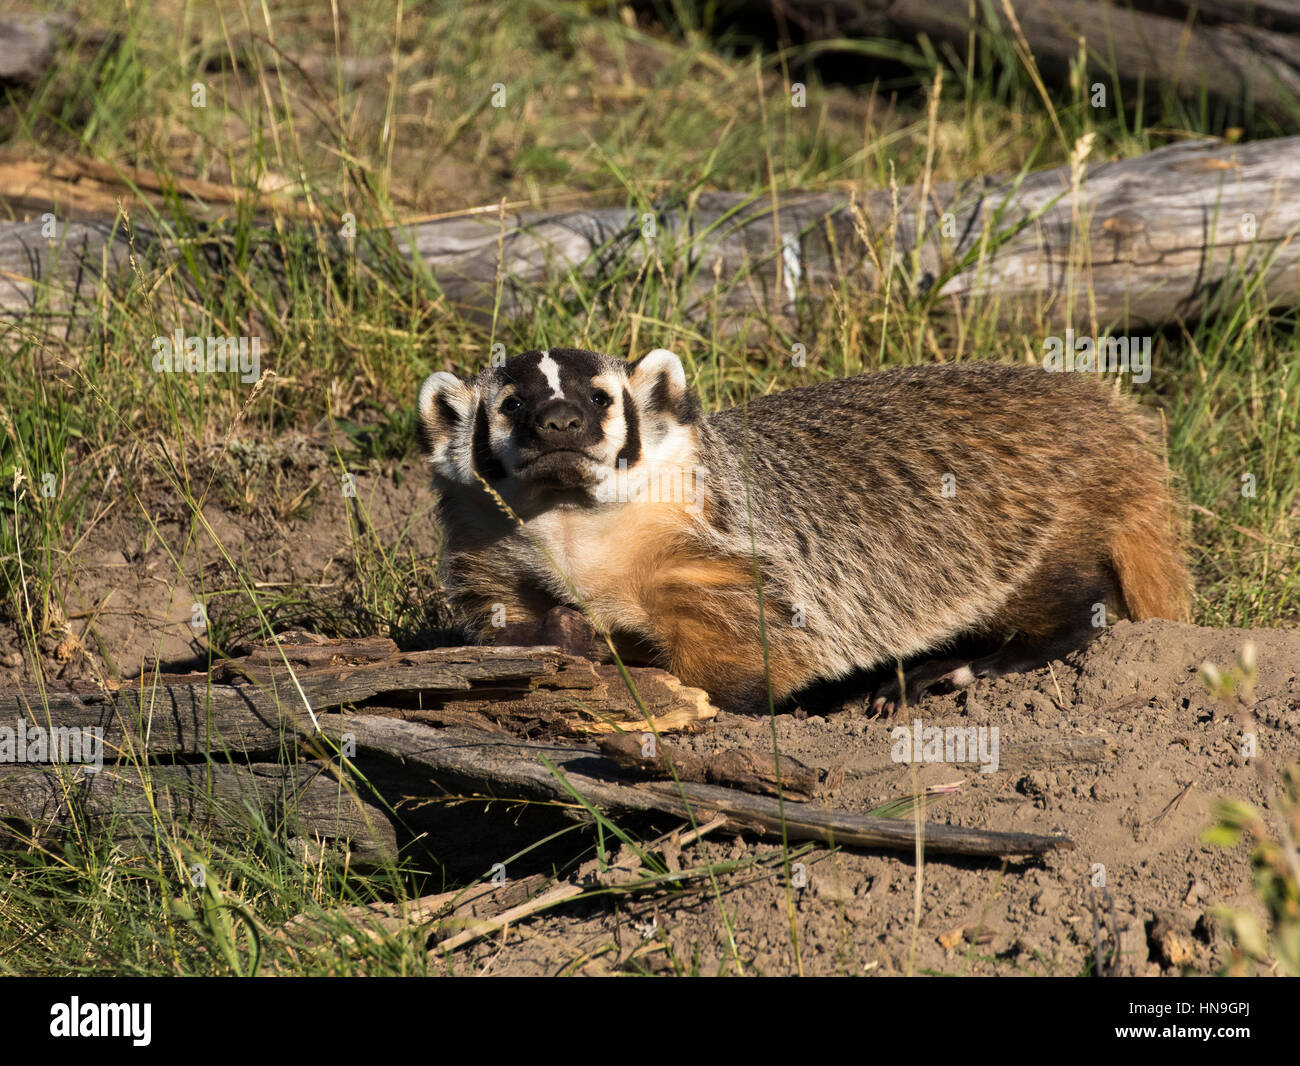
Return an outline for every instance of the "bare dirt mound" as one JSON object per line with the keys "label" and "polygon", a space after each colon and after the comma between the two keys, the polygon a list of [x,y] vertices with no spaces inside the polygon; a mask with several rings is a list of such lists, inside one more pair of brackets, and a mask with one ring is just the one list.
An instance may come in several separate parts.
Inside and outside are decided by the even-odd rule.
{"label": "bare dirt mound", "polygon": [[[916,927],[916,868],[912,856],[815,849],[801,858],[807,885],[788,893],[783,876],[751,870],[721,877],[718,893],[636,900],[628,905],[589,903],[526,924],[476,949],[473,970],[496,973],[608,972],[620,967],[700,972],[813,973],[1083,974],[1101,961],[1106,971],[1134,975],[1214,971],[1225,963],[1229,948],[1209,910],[1222,904],[1262,913],[1251,892],[1251,872],[1245,846],[1230,850],[1201,843],[1215,799],[1234,796],[1261,807],[1270,804],[1280,768],[1300,759],[1300,630],[1217,630],[1160,621],[1116,624],[1073,661],[1033,673],[980,682],[965,692],[926,698],[902,720],[869,719],[860,709],[805,717],[779,715],[774,726],[780,749],[812,765],[845,768],[845,784],[832,798],[836,805],[864,811],[913,790],[911,768],[892,759],[898,725],[998,727],[998,770],[982,773],[978,764],[925,763],[916,772],[922,786],[962,782],[959,792],[930,802],[927,820],[1002,830],[1067,834],[1077,847],[1035,861],[925,860]],[[1204,660],[1229,668],[1249,641],[1259,661],[1252,713],[1214,701],[1197,671]],[[681,742],[702,754],[735,746],[770,750],[772,723],[721,715],[714,729]],[[765,848],[746,841],[714,840],[701,845],[682,862],[742,860]],[[1062,758],[1057,741],[1078,736],[1101,736],[1106,742],[1098,763]],[[1258,757],[1243,758],[1243,732],[1254,733]]]}

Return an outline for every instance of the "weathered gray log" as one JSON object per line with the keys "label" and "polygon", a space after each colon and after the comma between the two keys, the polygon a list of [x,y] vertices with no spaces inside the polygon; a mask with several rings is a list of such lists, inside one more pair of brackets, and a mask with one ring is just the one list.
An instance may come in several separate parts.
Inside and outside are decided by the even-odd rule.
{"label": "weathered gray log", "polygon": [[[890,190],[871,190],[856,201],[843,192],[772,195],[704,194],[690,207],[661,203],[654,214],[654,240],[645,239],[641,214],[617,209],[500,219],[482,216],[421,224],[400,244],[426,261],[449,298],[464,309],[490,309],[498,295],[505,313],[522,314],[546,284],[573,274],[601,281],[658,256],[680,273],[697,311],[791,313],[804,296],[816,299],[842,279],[878,289],[884,284],[876,262],[917,267],[906,283],[915,294],[931,293],[939,308],[979,307],[984,314],[1013,321],[1024,309],[1046,308],[1049,319],[1082,325],[1086,313],[1105,326],[1137,327],[1197,317],[1234,280],[1263,273],[1266,283],[1259,295],[1290,306],[1300,301],[1300,136],[1235,146],[1205,141],[1170,146],[1134,159],[1091,166],[1074,197],[1068,167],[1039,172],[1017,181],[938,184],[921,212],[917,185],[900,191],[897,218]],[[869,252],[859,234],[864,228],[875,248]]]}
{"label": "weathered gray log", "polygon": [[[0,691],[0,726],[13,727],[18,720],[39,726],[102,729],[106,761],[114,762],[119,752],[135,755],[253,753],[277,752],[285,738],[312,733],[311,713],[350,705],[363,706],[379,697],[381,712],[429,722],[455,721],[532,722],[556,732],[600,728],[600,716],[633,725],[641,722],[640,711],[616,668],[565,655],[553,648],[461,647],[393,655],[367,662],[374,649],[362,642],[330,642],[338,662],[324,660],[319,646],[283,649],[295,672],[266,651],[220,664],[211,679],[201,674],[147,678],[106,691],[96,689]],[[628,671],[657,728],[678,728],[716,715],[704,692],[685,686],[663,670],[635,666]],[[381,654],[389,649],[383,642],[375,646]]]}
{"label": "weathered gray log", "polygon": [[[468,795],[561,802],[580,807],[588,804],[612,813],[657,812],[702,822],[721,815],[731,828],[789,840],[816,840],[824,843],[911,851],[915,845],[912,820],[872,817],[806,803],[786,802],[702,783],[657,781],[626,783],[610,773],[614,767],[590,746],[529,744],[507,736],[460,728],[434,730],[393,719],[349,716],[345,728],[354,737],[358,754],[392,760],[409,770],[423,773],[446,789]],[[926,823],[923,830],[926,852],[971,855],[1037,855],[1074,846],[1067,837],[995,832]],[[344,722],[329,715],[323,725],[329,735],[339,736]]]}
{"label": "weathered gray log", "polygon": [[[853,204],[849,193],[703,194],[689,204],[666,200],[652,211],[653,230],[638,210],[612,208],[569,212],[469,216],[422,223],[389,234],[404,255],[421,258],[453,306],[470,315],[491,314],[524,315],[547,287],[575,276],[602,285],[659,258],[688,295],[688,312],[742,318],[756,310],[787,315],[839,282],[881,288],[880,262],[906,273],[893,287],[932,300],[936,309],[972,310],[1004,322],[1040,309],[1061,326],[1131,329],[1198,317],[1221,301],[1230,306],[1241,279],[1263,277],[1254,298],[1294,306],[1300,295],[1300,136],[1236,145],[1200,141],[1170,146],[1134,159],[1091,166],[1076,198],[1067,168],[1037,172],[1018,182],[981,180],[938,185],[921,212],[917,186],[900,190],[897,218],[889,190],[869,191]],[[126,283],[127,234],[110,222],[62,224],[54,241],[42,236],[40,223],[0,223],[0,316],[27,317],[26,325],[60,332],[106,311],[95,297],[101,283]],[[178,254],[163,236],[137,225],[132,234],[139,262],[156,270]],[[194,244],[214,272],[220,271],[220,235],[214,232],[209,246]],[[326,253],[342,260],[343,244],[328,236]]]}
{"label": "weathered gray log", "polygon": [[[915,847],[912,820],[872,817],[812,804],[778,800],[700,782],[624,781],[617,766],[589,745],[528,743],[503,734],[465,728],[432,729],[420,724],[375,716],[327,714],[319,719],[327,737],[339,745],[347,735],[355,745],[354,761],[392,767],[387,783],[398,780],[403,794],[416,795],[432,786],[441,797],[473,796],[508,801],[544,801],[580,808],[590,805],[614,814],[661,813],[701,823],[722,816],[727,828],[771,837],[907,851]],[[97,774],[78,766],[9,765],[0,768],[0,818],[17,819],[40,828],[109,824],[120,839],[147,837],[156,814],[171,824],[215,829],[238,820],[250,803],[274,826],[294,827],[298,839],[348,847],[354,861],[377,862],[397,855],[396,833],[386,813],[355,789],[342,786],[326,763],[306,760],[293,764],[107,765]],[[925,824],[925,847],[934,854],[1033,855],[1073,846],[1068,838]],[[305,738],[304,754],[313,747]]]}
{"label": "weathered gray log", "polygon": [[0,17],[0,86],[35,83],[53,61],[59,39],[67,34],[73,21],[69,16],[27,16]]}
{"label": "weathered gray log", "polygon": [[[1078,55],[1080,38],[1087,42],[1089,77],[1102,80],[1109,92],[1112,73],[1129,86],[1162,87],[1195,101],[1202,93],[1236,102],[1245,100],[1279,115],[1289,115],[1300,100],[1300,9],[1290,0],[1011,0],[1011,5],[1039,69],[1047,79],[1061,81]],[[748,0],[743,6],[753,8],[760,18],[776,12],[804,42],[869,37],[914,41],[923,36],[965,58],[971,32],[1013,40],[1015,34],[1001,2],[971,4],[965,0],[789,0]]]}
{"label": "weathered gray log", "polygon": [[319,763],[303,762],[295,765],[273,764],[230,765],[106,766],[97,774],[72,764],[59,768],[28,764],[0,766],[0,818],[23,820],[39,830],[108,827],[117,840],[149,840],[156,818],[173,831],[219,832],[241,824],[249,809],[259,810],[269,826],[289,840],[296,840],[314,856],[319,848],[347,848],[353,863],[376,863],[394,860],[398,849],[395,831],[384,810],[344,787]]}

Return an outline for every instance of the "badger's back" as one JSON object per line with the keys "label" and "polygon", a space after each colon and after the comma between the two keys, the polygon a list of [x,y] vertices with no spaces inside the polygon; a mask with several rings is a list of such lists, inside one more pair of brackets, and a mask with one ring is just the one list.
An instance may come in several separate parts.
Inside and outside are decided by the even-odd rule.
{"label": "badger's back", "polygon": [[[1171,506],[1147,417],[1136,404],[1091,377],[1021,366],[952,364],[898,369],[837,380],[763,397],[709,417],[710,452],[738,465],[720,480],[732,484],[748,479],[749,501],[734,496],[723,506],[732,513],[751,508],[755,533],[785,565],[772,579],[809,606],[808,623],[845,658],[858,658],[860,647],[876,648],[886,661],[972,628],[996,629],[1000,611],[1038,583],[1096,582],[1099,564],[1124,569],[1113,548],[1139,525],[1169,577],[1153,589],[1154,572],[1142,577],[1143,588],[1124,588],[1120,612],[1180,614],[1185,583],[1174,542]],[[1069,590],[1086,599],[1088,588]]]}

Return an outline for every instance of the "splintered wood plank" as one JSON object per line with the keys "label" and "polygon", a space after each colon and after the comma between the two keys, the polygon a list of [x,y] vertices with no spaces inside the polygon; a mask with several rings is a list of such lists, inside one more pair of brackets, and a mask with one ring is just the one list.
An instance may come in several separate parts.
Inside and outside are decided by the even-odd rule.
{"label": "splintered wood plank", "polygon": [[313,731],[312,715],[325,710],[377,701],[385,713],[434,722],[485,718],[495,722],[536,721],[552,734],[576,734],[626,729],[680,730],[717,714],[704,692],[687,686],[660,669],[635,667],[628,670],[654,722],[648,722],[615,668],[564,655],[554,648],[457,647],[376,657],[387,649],[380,643],[338,641],[260,650],[240,659],[223,661],[212,674],[166,675],[124,683],[109,691],[79,685],[63,690],[0,691],[0,723],[20,720],[42,726],[103,729],[107,751],[142,754],[276,751],[285,736]]}

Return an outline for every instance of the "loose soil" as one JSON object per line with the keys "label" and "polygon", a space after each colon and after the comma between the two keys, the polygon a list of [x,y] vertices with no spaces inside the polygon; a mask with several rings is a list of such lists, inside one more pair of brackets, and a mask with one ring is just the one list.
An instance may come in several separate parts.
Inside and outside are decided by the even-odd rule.
{"label": "loose soil", "polygon": [[[1040,859],[978,860],[916,855],[818,847],[799,857],[803,886],[789,889],[778,865],[741,869],[696,892],[580,901],[523,923],[454,957],[454,971],[490,974],[604,973],[638,971],[781,974],[1082,974],[1097,966],[1118,974],[1210,973],[1226,965],[1230,949],[1212,910],[1227,906],[1257,913],[1247,846],[1228,849],[1201,843],[1217,798],[1244,799],[1272,816],[1280,770],[1300,760],[1300,630],[1219,630],[1161,621],[1115,624],[1073,658],[1037,672],[981,682],[962,692],[930,696],[894,720],[871,717],[860,701],[833,709],[812,707],[754,720],[723,714],[702,732],[676,741],[699,754],[735,747],[781,751],[814,766],[844,771],[842,785],[818,801],[862,812],[921,787],[960,783],[960,789],[928,801],[927,820],[989,829],[1067,835],[1075,846]],[[46,675],[66,680],[133,674],[156,659],[176,664],[207,656],[204,635],[191,625],[198,589],[235,588],[234,572],[209,539],[200,553],[183,549],[190,520],[163,485],[114,504],[69,553],[58,581],[65,617],[53,611],[37,649]],[[367,632],[375,612],[357,596],[358,558],[347,514],[358,502],[344,496],[322,450],[304,444],[275,467],[284,473],[281,514],[269,501],[238,505],[238,470],[213,491],[203,515],[245,578],[296,592],[277,617],[288,623]],[[414,459],[385,470],[376,463],[356,474],[356,492],[371,514],[379,545],[430,569],[437,547],[429,490]],[[918,719],[926,726],[997,727],[1000,759],[995,773],[976,764],[895,762],[893,729]],[[1249,641],[1259,668],[1250,704],[1215,702],[1197,671],[1206,660],[1227,671]],[[1026,765],[1015,753],[1024,746],[1073,736],[1102,736],[1109,741],[1104,761]],[[770,854],[774,842],[712,836],[682,852],[682,866]],[[31,681],[31,656],[10,620],[0,624],[0,686]],[[436,590],[430,589],[399,632],[408,645],[446,640]],[[243,596],[208,595],[210,614],[224,634],[254,623],[227,616]],[[267,485],[267,471],[246,469],[248,484]],[[1254,735],[1255,758],[1243,757],[1242,733]],[[292,501],[310,485],[305,506]]]}

